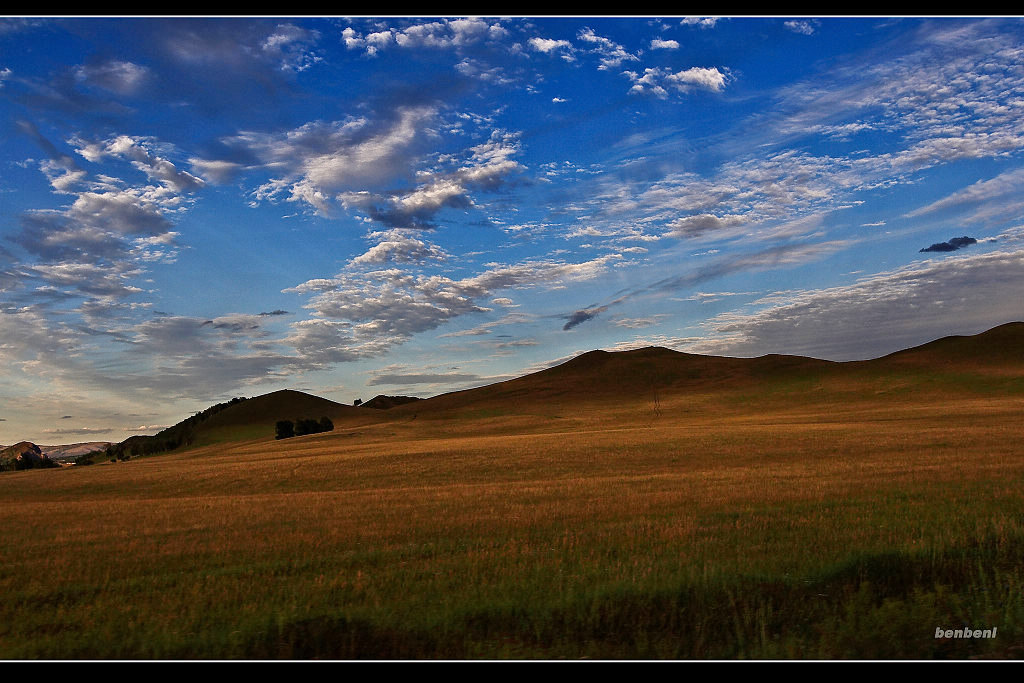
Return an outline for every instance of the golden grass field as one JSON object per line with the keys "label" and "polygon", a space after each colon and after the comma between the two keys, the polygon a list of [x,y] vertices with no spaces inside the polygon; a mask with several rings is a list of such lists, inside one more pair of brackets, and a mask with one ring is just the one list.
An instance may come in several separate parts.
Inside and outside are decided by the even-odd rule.
{"label": "golden grass field", "polygon": [[[612,394],[568,392],[540,402],[495,399],[446,403],[435,412],[413,403],[335,426],[334,432],[278,441],[268,435],[116,463],[0,474],[0,657],[7,659],[649,659],[855,659],[1013,658],[1024,650],[1024,373],[1003,368],[937,373],[867,372],[854,363],[838,372],[651,392],[627,386]],[[937,640],[935,630],[997,627],[996,639]]]}

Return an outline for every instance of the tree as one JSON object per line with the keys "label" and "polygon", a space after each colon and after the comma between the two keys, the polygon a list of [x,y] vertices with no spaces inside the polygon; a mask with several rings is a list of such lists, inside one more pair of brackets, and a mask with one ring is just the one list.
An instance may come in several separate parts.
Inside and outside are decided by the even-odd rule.
{"label": "tree", "polygon": [[361,405],[362,403],[363,402],[361,398],[359,399],[355,399],[353,406],[357,407]]}
{"label": "tree", "polygon": [[331,431],[335,428],[332,422],[327,416],[322,416],[319,421],[319,425],[320,431],[325,432]]}
{"label": "tree", "polygon": [[296,435],[295,433],[294,424],[291,420],[281,420],[276,423],[276,439],[281,439],[290,438]]}

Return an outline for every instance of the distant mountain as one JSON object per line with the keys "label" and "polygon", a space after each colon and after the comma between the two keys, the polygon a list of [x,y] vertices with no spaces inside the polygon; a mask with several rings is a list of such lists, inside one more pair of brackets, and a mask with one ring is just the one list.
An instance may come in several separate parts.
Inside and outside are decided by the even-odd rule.
{"label": "distant mountain", "polygon": [[0,451],[0,471],[10,471],[32,469],[54,468],[59,466],[58,464],[44,455],[39,446],[30,442],[19,442]]}
{"label": "distant mountain", "polygon": [[40,445],[39,447],[43,454],[52,460],[56,461],[67,460],[72,460],[82,455],[97,451],[101,451],[110,446],[113,442],[87,442],[59,445]]}

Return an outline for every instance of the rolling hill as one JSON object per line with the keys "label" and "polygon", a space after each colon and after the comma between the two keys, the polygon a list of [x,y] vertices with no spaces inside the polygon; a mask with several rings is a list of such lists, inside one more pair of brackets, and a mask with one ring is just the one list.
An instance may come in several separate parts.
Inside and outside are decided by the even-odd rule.
{"label": "rolling hill", "polygon": [[684,411],[714,404],[722,409],[738,403],[761,404],[773,410],[789,405],[807,410],[829,410],[850,400],[876,400],[895,395],[913,395],[939,401],[962,395],[1024,393],[1024,323],[1015,321],[972,336],[950,336],[872,360],[839,362],[790,355],[772,354],[751,358],[697,355],[656,347],[614,352],[597,350],[584,353],[558,365],[517,378],[477,388],[443,394],[414,403],[391,407],[387,417],[438,421],[519,415],[539,419],[590,413],[594,415],[657,412],[671,404]]}
{"label": "rolling hill", "polygon": [[379,396],[356,408],[295,390],[283,390],[252,398],[220,403],[152,436],[135,436],[112,447],[114,454],[140,454],[273,437],[277,420],[329,417],[338,431],[377,426],[383,430],[400,423],[426,434],[431,432],[423,422],[452,426],[486,419],[501,422],[506,432],[528,424],[533,428],[570,416],[600,421],[604,416],[655,413],[672,405],[675,410],[721,410],[735,404],[801,407],[805,410],[831,410],[849,400],[875,400],[908,394],[940,401],[961,395],[1024,393],[1024,322],[1012,322],[972,336],[950,336],[871,360],[838,362],[788,355],[772,354],[751,358],[697,355],[654,346],[619,352],[597,350],[584,353],[556,366],[491,385],[447,393],[425,399]]}
{"label": "rolling hill", "polygon": [[364,411],[320,397],[293,390],[281,390],[252,398],[235,398],[228,402],[215,405],[153,435],[137,435],[104,449],[105,457],[117,457],[121,459],[135,455],[150,454],[171,451],[187,446],[195,447],[273,437],[277,420],[329,417],[334,422],[352,425],[373,422],[378,411]]}

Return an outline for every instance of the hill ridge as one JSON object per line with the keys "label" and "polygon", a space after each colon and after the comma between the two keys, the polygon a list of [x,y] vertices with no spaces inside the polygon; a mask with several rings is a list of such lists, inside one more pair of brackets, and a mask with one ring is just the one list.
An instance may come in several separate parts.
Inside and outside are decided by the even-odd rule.
{"label": "hill ridge", "polygon": [[547,414],[567,409],[582,410],[589,404],[656,402],[668,394],[704,395],[724,391],[758,391],[762,387],[798,382],[810,387],[823,382],[866,382],[901,379],[892,373],[912,372],[916,378],[955,371],[1024,379],[1024,323],[1014,320],[973,335],[949,335],[865,361],[830,361],[806,356],[772,353],[754,357],[735,357],[689,353],[654,345],[618,351],[599,349],[584,352],[555,365],[481,387],[447,392],[423,399],[380,395],[359,407],[343,404],[294,389],[281,389],[251,398],[238,398],[208,408],[152,436],[134,436],[107,449],[115,455],[174,450],[183,445],[195,446],[273,437],[276,420],[329,417],[338,429],[422,415],[440,419],[466,415]]}

